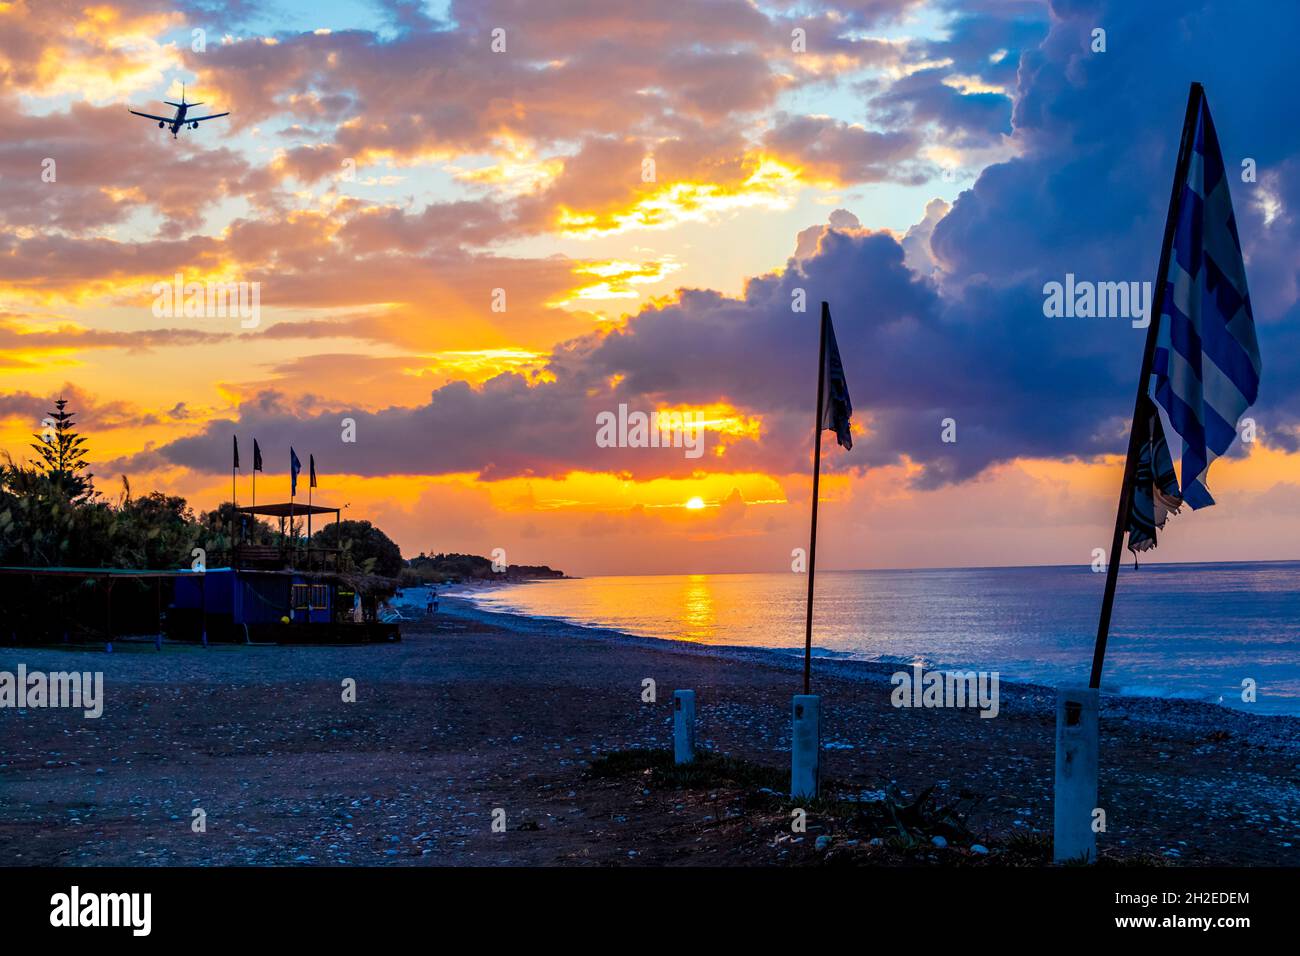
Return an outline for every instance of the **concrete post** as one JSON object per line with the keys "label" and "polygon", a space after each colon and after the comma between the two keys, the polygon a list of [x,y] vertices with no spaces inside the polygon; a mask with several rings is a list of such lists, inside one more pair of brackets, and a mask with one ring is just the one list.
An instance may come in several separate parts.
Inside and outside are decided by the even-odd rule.
{"label": "concrete post", "polygon": [[676,764],[685,764],[693,762],[695,754],[695,692],[691,690],[676,690],[673,697],[674,705],[674,759]]}
{"label": "concrete post", "polygon": [[1098,796],[1099,735],[1099,692],[1091,688],[1059,688],[1057,700],[1053,856],[1056,863],[1082,859],[1092,862],[1096,861],[1096,842],[1092,824]]}
{"label": "concrete post", "polygon": [[816,695],[794,695],[792,711],[792,757],[791,798],[796,799],[817,798],[820,790],[820,758],[821,720],[820,697]]}

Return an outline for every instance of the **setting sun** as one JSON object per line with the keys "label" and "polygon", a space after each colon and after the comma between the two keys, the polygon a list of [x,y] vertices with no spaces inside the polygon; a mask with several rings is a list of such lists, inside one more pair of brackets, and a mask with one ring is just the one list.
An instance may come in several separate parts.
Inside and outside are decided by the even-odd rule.
{"label": "setting sun", "polygon": [[706,506],[704,501],[699,495],[691,498],[685,503],[684,507],[689,510],[703,510]]}

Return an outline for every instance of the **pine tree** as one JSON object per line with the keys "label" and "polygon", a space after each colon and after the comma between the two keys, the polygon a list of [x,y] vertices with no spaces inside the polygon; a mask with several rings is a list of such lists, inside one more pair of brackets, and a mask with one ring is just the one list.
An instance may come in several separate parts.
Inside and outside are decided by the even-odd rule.
{"label": "pine tree", "polygon": [[56,408],[43,423],[46,427],[43,434],[33,436],[39,442],[30,446],[40,455],[40,461],[33,462],[51,482],[59,487],[71,498],[78,498],[90,492],[92,474],[86,472],[85,449],[86,439],[75,431],[74,413],[66,411],[67,400],[62,397],[55,402]]}

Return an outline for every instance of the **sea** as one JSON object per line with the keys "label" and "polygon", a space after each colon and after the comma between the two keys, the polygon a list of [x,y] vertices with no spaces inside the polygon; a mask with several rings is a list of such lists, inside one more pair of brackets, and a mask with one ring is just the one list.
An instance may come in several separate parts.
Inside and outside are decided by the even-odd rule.
{"label": "sea", "polygon": [[[997,671],[1002,679],[1053,686],[1088,681],[1105,575],[1083,566],[946,569],[817,571],[813,640],[814,655],[948,669]],[[1300,562],[1126,565],[1120,572],[1102,683],[1104,692],[1208,701],[1255,713],[1300,715]],[[752,647],[793,654],[803,654],[807,576],[794,573],[736,573],[590,577],[540,581],[465,592],[479,607],[703,645]]]}

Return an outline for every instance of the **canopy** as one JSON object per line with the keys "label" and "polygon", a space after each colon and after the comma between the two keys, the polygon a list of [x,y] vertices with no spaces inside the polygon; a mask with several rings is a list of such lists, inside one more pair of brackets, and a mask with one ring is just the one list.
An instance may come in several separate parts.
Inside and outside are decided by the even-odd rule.
{"label": "canopy", "polygon": [[[5,566],[0,568],[0,574],[54,576],[112,578],[157,578],[187,576],[192,575],[201,576],[206,572],[192,569],[162,570],[146,569],[142,570],[113,568],[51,567],[37,567]],[[229,570],[212,568],[205,571]]]}
{"label": "canopy", "polygon": [[274,517],[294,517],[318,514],[332,514],[337,515],[341,514],[341,509],[292,502],[242,507],[236,508],[237,512],[241,513]]}

